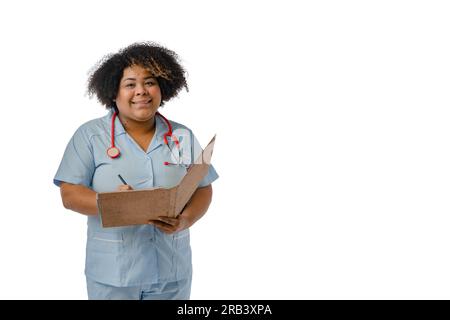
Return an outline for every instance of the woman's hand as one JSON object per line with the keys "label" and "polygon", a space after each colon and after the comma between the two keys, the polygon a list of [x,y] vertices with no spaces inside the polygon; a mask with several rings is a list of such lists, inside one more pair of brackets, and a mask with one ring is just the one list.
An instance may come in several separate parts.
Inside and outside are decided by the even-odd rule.
{"label": "woman's hand", "polygon": [[171,234],[189,228],[191,224],[190,220],[186,217],[181,214],[176,218],[170,218],[165,216],[161,216],[156,220],[149,220],[149,224],[153,225],[160,229],[162,231],[168,234]]}
{"label": "woman's hand", "polygon": [[157,227],[162,231],[168,234],[174,233],[189,228],[205,214],[208,208],[211,201],[212,195],[212,185],[207,185],[209,186],[199,188],[196,190],[188,203],[180,215],[176,218],[171,218],[163,216],[158,217],[158,219],[154,220],[150,220],[149,223]]}
{"label": "woman's hand", "polygon": [[117,189],[119,191],[126,191],[133,190],[133,188],[131,186],[127,185],[119,185]]}

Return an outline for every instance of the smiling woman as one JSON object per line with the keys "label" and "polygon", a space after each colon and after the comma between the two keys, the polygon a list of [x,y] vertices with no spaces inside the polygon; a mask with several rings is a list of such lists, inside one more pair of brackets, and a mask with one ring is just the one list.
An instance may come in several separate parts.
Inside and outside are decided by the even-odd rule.
{"label": "smiling woman", "polygon": [[161,91],[161,105],[175,96],[184,88],[189,89],[186,81],[184,68],[178,62],[178,57],[176,53],[153,43],[139,43],[131,45],[115,54],[108,55],[98,63],[90,77],[88,85],[88,92],[91,96],[95,94],[98,98],[99,102],[108,108],[114,107],[114,101],[116,97],[120,82],[123,76],[123,71],[130,66],[137,65],[141,66],[148,70],[158,81]]}
{"label": "smiling woman", "polygon": [[[161,91],[157,80],[149,70],[139,65],[133,65],[124,69],[122,78],[120,82],[117,97],[114,101],[118,112],[120,121],[129,134],[144,151],[147,150],[149,144],[153,137],[155,129],[155,115],[161,103]],[[144,122],[146,125],[142,125]]]}
{"label": "smiling woman", "polygon": [[[188,299],[190,294],[192,270],[189,228],[206,213],[212,198],[212,182],[219,177],[212,166],[178,218],[161,217],[157,220],[151,220],[145,225],[103,228],[98,212],[96,197],[98,192],[125,191],[133,189],[168,188],[179,182],[186,172],[185,166],[195,162],[202,150],[192,131],[184,125],[168,120],[157,112],[160,106],[177,95],[183,87],[187,89],[184,69],[178,62],[174,52],[153,43],[138,43],[130,46],[102,60],[95,68],[89,79],[88,90],[91,96],[96,95],[98,99],[110,112],[105,116],[85,123],[75,132],[66,149],[53,183],[60,187],[63,204],[66,208],[88,216],[88,234],[85,271],[89,299]],[[188,163],[173,158],[175,148]],[[120,185],[119,175],[128,183]],[[183,132],[175,137],[172,131]]]}

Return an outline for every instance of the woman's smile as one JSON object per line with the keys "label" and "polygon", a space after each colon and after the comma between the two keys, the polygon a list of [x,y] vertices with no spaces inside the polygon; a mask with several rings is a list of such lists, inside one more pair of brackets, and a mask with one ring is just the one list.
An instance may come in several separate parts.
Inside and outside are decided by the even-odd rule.
{"label": "woman's smile", "polygon": [[146,99],[148,100],[132,101],[131,102],[132,104],[138,107],[149,107],[151,105],[152,99]]}

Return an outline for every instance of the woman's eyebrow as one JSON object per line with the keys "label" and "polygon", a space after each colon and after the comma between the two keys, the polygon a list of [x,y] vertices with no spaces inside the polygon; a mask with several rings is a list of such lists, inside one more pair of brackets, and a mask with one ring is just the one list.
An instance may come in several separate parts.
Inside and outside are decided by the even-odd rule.
{"label": "woman's eyebrow", "polygon": [[[121,81],[124,81],[130,80],[132,81],[136,81],[136,78],[126,78]],[[152,79],[156,79],[155,78],[154,76],[147,76],[149,77],[145,77],[144,80]]]}

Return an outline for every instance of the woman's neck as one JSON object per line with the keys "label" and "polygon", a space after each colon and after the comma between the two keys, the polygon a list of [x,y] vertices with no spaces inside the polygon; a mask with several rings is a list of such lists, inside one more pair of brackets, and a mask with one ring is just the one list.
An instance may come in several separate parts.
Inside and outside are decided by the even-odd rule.
{"label": "woman's neck", "polygon": [[125,117],[119,113],[119,115],[118,116],[125,130],[130,134],[144,135],[152,133],[155,131],[155,116],[154,116],[150,119],[146,121],[138,121]]}

